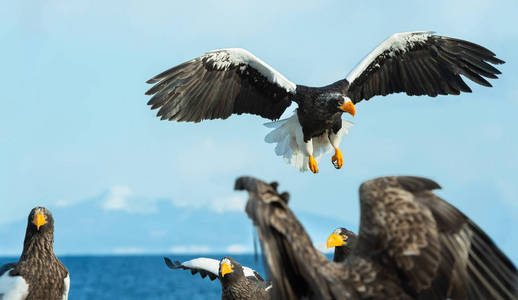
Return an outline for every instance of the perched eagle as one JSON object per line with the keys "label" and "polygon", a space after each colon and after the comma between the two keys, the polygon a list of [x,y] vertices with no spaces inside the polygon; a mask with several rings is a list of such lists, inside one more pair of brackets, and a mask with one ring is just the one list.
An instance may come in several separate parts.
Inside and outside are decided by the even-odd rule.
{"label": "perched eagle", "polygon": [[328,238],[327,243],[327,248],[335,248],[333,259],[334,262],[343,262],[351,254],[353,250],[356,246],[358,240],[358,236],[354,233],[342,227],[335,230]]}
{"label": "perched eagle", "polygon": [[386,300],[401,299],[464,299],[518,299],[518,272],[513,264],[478,226],[452,205],[435,195],[432,190],[440,188],[438,184],[426,178],[400,176],[396,177],[383,177],[365,182],[359,187],[361,212],[359,233],[355,246],[342,262],[332,262],[315,248],[303,227],[288,206],[284,196],[276,191],[277,185],[271,185],[250,177],[237,178],[235,189],[248,191],[249,197],[245,210],[256,226],[269,268],[273,287],[272,295],[273,299],[382,299]]}
{"label": "perched eagle", "polygon": [[504,64],[489,50],[472,42],[436,35],[426,31],[393,34],[376,48],[344,79],[323,87],[311,87],[295,84],[248,51],[240,48],[215,50],[174,67],[146,81],[155,85],[145,93],[153,96],[148,103],[152,109],[160,108],[157,114],[162,120],[196,122],[208,119],[225,119],[234,114],[251,113],[276,121],[293,101],[299,105],[296,114],[286,119],[264,125],[275,129],[264,138],[268,143],[277,143],[276,154],[301,171],[310,170],[314,173],[318,172],[317,161],[326,153],[335,150],[331,161],[337,169],[343,166],[343,156],[339,146],[343,134],[347,134],[352,123],[341,119],[342,112],[346,112],[354,116],[356,103],[374,96],[403,92],[409,95],[427,95],[432,97],[471,91],[460,75],[484,86],[492,85],[482,77],[495,79],[500,72],[490,64]]}
{"label": "perched eagle", "polygon": [[20,300],[29,299],[64,300],[68,299],[68,295],[70,284],[70,279],[68,270],[59,260],[55,255],[53,251],[54,231],[54,220],[50,211],[43,207],[35,207],[29,214],[24,243],[23,251],[17,263],[8,263],[0,268],[0,300]]}
{"label": "perched eagle", "polygon": [[200,273],[201,277],[204,278],[208,275],[211,280],[219,279],[222,287],[222,300],[248,300],[271,299],[271,281],[266,281],[254,270],[248,267],[242,265],[230,257],[223,257],[220,261],[208,258],[198,258],[181,263],[178,261],[172,261],[168,258],[164,257],[165,262],[168,267],[172,269],[179,269],[190,270],[192,274]]}

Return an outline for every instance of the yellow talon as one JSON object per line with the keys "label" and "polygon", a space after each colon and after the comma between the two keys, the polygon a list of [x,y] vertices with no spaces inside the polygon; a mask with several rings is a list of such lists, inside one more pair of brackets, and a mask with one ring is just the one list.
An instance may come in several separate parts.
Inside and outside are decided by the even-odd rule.
{"label": "yellow talon", "polygon": [[309,169],[314,173],[318,173],[318,168],[317,163],[313,156],[311,154],[309,157],[308,166],[309,164]]}
{"label": "yellow talon", "polygon": [[335,154],[332,158],[332,162],[334,166],[336,169],[340,169],[343,165],[343,156],[341,151],[337,148],[335,148]]}

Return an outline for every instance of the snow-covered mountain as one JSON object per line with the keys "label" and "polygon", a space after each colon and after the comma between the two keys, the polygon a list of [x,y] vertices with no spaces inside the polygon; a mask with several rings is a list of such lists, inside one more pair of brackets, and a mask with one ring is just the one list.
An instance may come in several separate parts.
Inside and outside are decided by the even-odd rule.
{"label": "snow-covered mountain", "polygon": [[[176,204],[170,199],[160,199],[152,201],[128,201],[123,188],[115,191],[111,190],[94,197],[75,204],[49,207],[55,218],[55,251],[59,254],[132,254],[155,253],[226,253],[233,254],[253,252],[253,226],[243,210],[238,207],[244,205],[245,195],[233,202],[242,201],[229,210],[219,210],[208,206],[196,207]],[[327,237],[337,226],[348,226],[354,230],[349,224],[342,221],[305,212],[296,212],[318,248],[324,250]],[[21,253],[26,225],[26,219],[0,226],[0,255],[17,255]]]}

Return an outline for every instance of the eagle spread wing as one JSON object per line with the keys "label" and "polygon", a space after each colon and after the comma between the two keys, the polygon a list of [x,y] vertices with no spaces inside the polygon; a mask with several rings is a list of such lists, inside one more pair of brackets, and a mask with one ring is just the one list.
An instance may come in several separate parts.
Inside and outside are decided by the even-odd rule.
{"label": "eagle spread wing", "polygon": [[433,35],[432,32],[418,31],[419,32],[396,33],[383,42],[361,61],[359,65],[349,73],[346,80],[350,83],[344,92],[355,103],[363,100],[367,100],[376,95],[387,95],[393,93],[404,92],[410,95],[425,95],[432,96],[453,94],[457,95],[461,92],[471,92],[471,90],[463,80],[460,75],[464,76],[473,81],[484,86],[492,85],[482,77],[496,79],[500,71],[490,64],[501,64],[505,62],[497,58],[494,53],[479,45],[463,40],[448,37]]}
{"label": "eagle spread wing", "polygon": [[179,121],[199,122],[206,119],[226,119],[232,114],[251,113],[273,120],[277,120],[291,103],[290,96],[295,93],[296,85],[287,79],[277,71],[245,49],[233,48],[212,51],[170,69],[150,79],[147,83],[156,84],[145,93],[153,96],[148,103],[152,109],[160,108],[157,115],[163,119]]}
{"label": "eagle spread wing", "polygon": [[246,211],[256,227],[270,269],[274,290],[272,294],[284,299],[315,298],[323,299],[342,298],[367,298],[404,299],[409,297],[423,299],[518,299],[518,273],[515,267],[480,228],[453,206],[435,195],[432,191],[440,186],[433,181],[425,178],[400,176],[396,177],[384,177],[364,182],[360,188],[361,221],[357,245],[344,263],[332,263],[315,249],[303,227],[287,205],[286,196],[277,193],[277,185],[265,183],[250,177],[239,178],[236,182],[236,189],[249,191],[249,196]]}

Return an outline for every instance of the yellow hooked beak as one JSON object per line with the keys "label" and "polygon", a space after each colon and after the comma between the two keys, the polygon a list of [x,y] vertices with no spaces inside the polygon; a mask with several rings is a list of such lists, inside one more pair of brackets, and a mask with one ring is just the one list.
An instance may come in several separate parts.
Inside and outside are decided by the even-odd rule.
{"label": "yellow hooked beak", "polygon": [[37,230],[39,231],[39,228],[45,224],[47,223],[46,218],[42,213],[37,213],[34,217],[32,223],[37,226]]}
{"label": "yellow hooked beak", "polygon": [[355,108],[354,104],[350,101],[346,102],[345,102],[340,106],[338,108],[345,112],[349,113],[350,114],[354,117],[355,115]]}
{"label": "yellow hooked beak", "polygon": [[224,262],[224,263],[221,264],[221,276],[224,277],[225,275],[233,272],[232,266],[229,264]]}
{"label": "yellow hooked beak", "polygon": [[342,246],[346,244],[346,241],[344,240],[342,236],[336,233],[332,233],[329,237],[327,241],[327,248],[337,247],[338,246]]}

